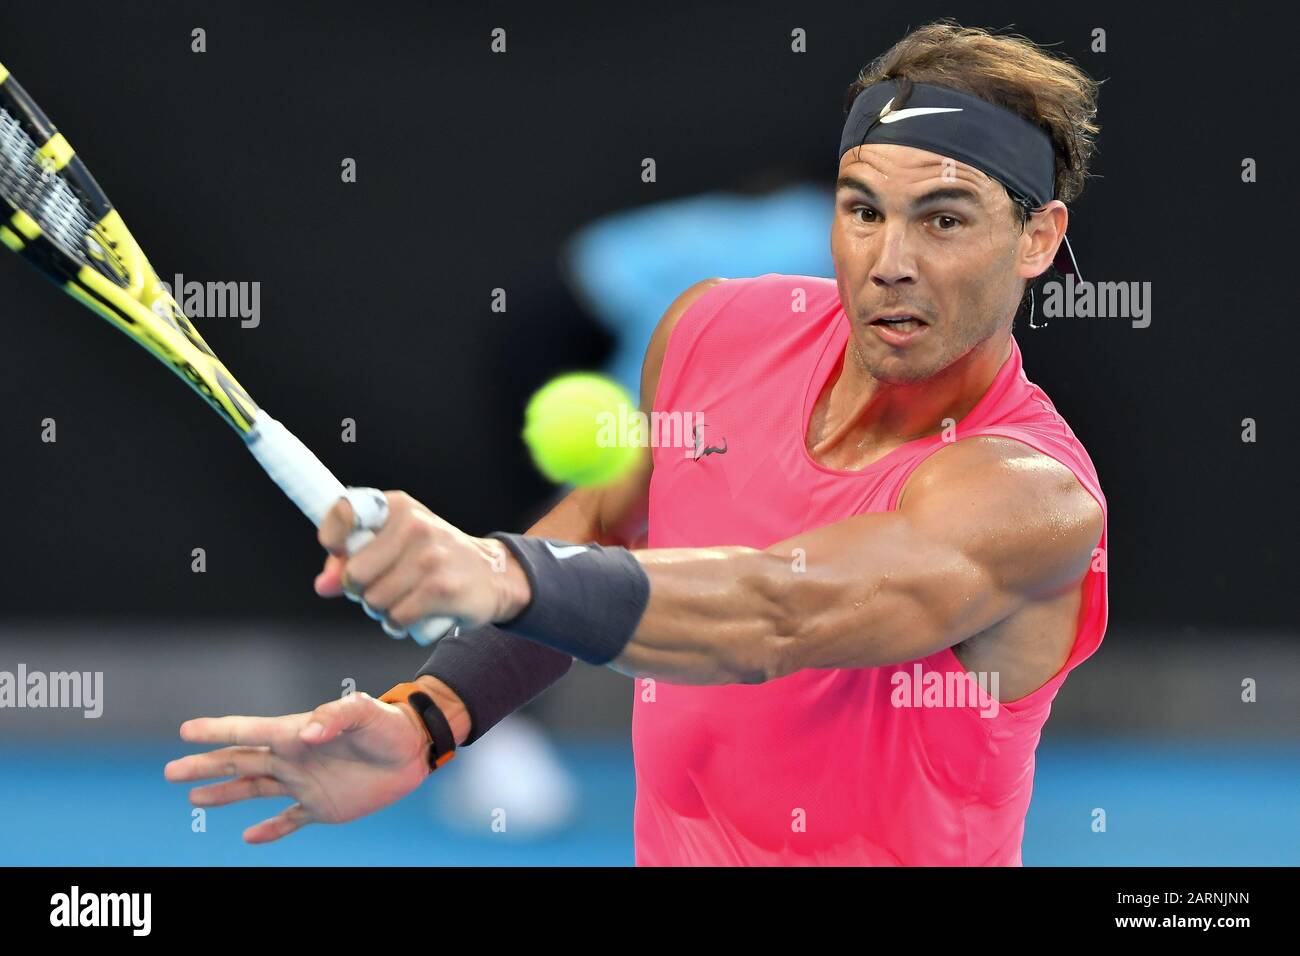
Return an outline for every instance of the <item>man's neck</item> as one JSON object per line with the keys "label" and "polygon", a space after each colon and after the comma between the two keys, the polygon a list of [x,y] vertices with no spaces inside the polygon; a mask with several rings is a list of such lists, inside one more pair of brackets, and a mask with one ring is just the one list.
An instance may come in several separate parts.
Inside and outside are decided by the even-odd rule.
{"label": "man's neck", "polygon": [[837,378],[817,400],[809,430],[810,454],[832,467],[863,468],[906,442],[941,432],[945,420],[960,421],[984,395],[1011,352],[1010,335],[990,338],[933,378],[904,385],[880,382],[865,369],[859,358],[854,337],[848,339]]}

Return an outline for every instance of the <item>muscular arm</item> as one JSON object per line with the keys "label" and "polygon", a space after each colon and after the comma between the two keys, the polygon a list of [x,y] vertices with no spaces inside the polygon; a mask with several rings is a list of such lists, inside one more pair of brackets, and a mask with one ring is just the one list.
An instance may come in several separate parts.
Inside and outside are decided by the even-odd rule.
{"label": "muscular arm", "polygon": [[[645,535],[649,485],[652,469],[651,448],[644,448],[634,470],[621,482],[601,488],[578,488],[571,492],[525,533],[531,535],[573,542],[634,546]],[[692,303],[707,289],[724,280],[715,277],[698,282],[681,294],[670,306],[658,324],[648,346],[642,370],[640,408],[647,416],[652,410],[666,348],[673,329]],[[543,667],[558,680],[573,660],[563,653],[498,631],[491,653],[517,658],[531,668]],[[463,744],[472,731],[470,716],[462,700],[446,683],[429,673],[416,678],[447,718],[458,745]],[[437,669],[436,650],[424,669]],[[510,663],[495,660],[483,662],[491,667]],[[465,648],[474,653],[472,645]]]}
{"label": "muscular arm", "polygon": [[[634,552],[651,579],[651,599],[635,634],[612,666],[625,673],[695,684],[764,682],[806,668],[867,667],[918,659],[974,636],[1031,603],[1079,586],[1102,530],[1101,509],[1065,467],[1019,443],[1003,439],[975,437],[934,453],[910,478],[898,511],[859,516],[803,533],[762,550],[737,547],[645,550]],[[796,549],[802,549],[804,570],[795,570]]]}

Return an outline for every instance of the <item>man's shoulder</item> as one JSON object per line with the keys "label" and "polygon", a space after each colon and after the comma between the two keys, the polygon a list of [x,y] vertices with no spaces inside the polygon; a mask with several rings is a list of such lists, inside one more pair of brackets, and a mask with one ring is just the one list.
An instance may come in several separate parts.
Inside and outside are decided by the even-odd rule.
{"label": "man's shoulder", "polygon": [[704,333],[706,328],[725,333],[739,325],[750,338],[770,327],[788,327],[792,316],[814,321],[825,319],[838,311],[840,306],[837,282],[833,279],[813,276],[769,273],[751,277],[708,279],[689,288],[671,306],[664,319],[674,327],[680,324]]}
{"label": "man's shoulder", "polygon": [[1100,502],[1065,463],[1020,441],[1000,436],[972,436],[950,444],[927,458],[910,476],[898,507],[922,524],[943,528],[987,566],[998,570],[998,577],[1024,582],[1026,587],[1055,586],[1074,581],[1086,567],[1105,529],[1105,512]]}
{"label": "man's shoulder", "polygon": [[1016,438],[994,435],[976,435],[948,444],[924,460],[909,477],[899,501],[899,508],[952,508],[998,515],[1005,523],[1060,528],[1079,525],[1087,529],[1082,537],[1091,539],[1101,532],[1105,517],[1102,505],[1068,464]]}
{"label": "man's shoulder", "polygon": [[991,434],[977,434],[944,445],[917,466],[908,481],[908,491],[935,491],[945,488],[975,487],[992,484],[1027,493],[1054,487],[1084,491],[1072,469],[1065,463],[1026,442],[1010,436]]}
{"label": "man's shoulder", "polygon": [[764,273],[756,276],[706,279],[686,290],[681,296],[709,294],[719,302],[724,299],[730,303],[778,299],[782,302],[794,300],[798,297],[822,305],[830,302],[839,303],[838,286],[835,278],[781,273]]}

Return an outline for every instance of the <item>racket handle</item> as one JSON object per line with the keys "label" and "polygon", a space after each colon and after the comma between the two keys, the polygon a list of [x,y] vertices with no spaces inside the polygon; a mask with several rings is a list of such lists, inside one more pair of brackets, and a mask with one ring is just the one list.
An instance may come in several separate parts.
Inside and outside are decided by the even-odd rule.
{"label": "racket handle", "polygon": [[[349,555],[354,554],[373,539],[374,533],[387,519],[387,503],[382,493],[374,489],[346,488],[310,450],[278,421],[260,409],[254,426],[245,439],[248,448],[270,477],[318,528],[328,512],[340,498],[348,498],[358,519],[359,529],[350,533],[346,544]],[[424,618],[402,631],[389,626],[383,617],[350,592],[345,592],[351,600],[360,602],[368,615],[381,623],[386,633],[397,639],[410,635],[419,645],[427,646],[437,641],[455,626],[456,620],[450,617],[432,616]]]}

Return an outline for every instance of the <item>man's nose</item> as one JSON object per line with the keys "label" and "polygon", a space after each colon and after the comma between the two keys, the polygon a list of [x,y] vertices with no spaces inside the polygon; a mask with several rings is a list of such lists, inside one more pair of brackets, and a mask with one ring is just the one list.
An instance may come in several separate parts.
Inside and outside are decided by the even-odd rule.
{"label": "man's nose", "polygon": [[880,243],[877,256],[870,273],[871,280],[876,284],[882,286],[892,286],[914,282],[916,277],[915,259],[911,251],[909,237],[905,227],[892,224],[887,225],[880,235]]}

